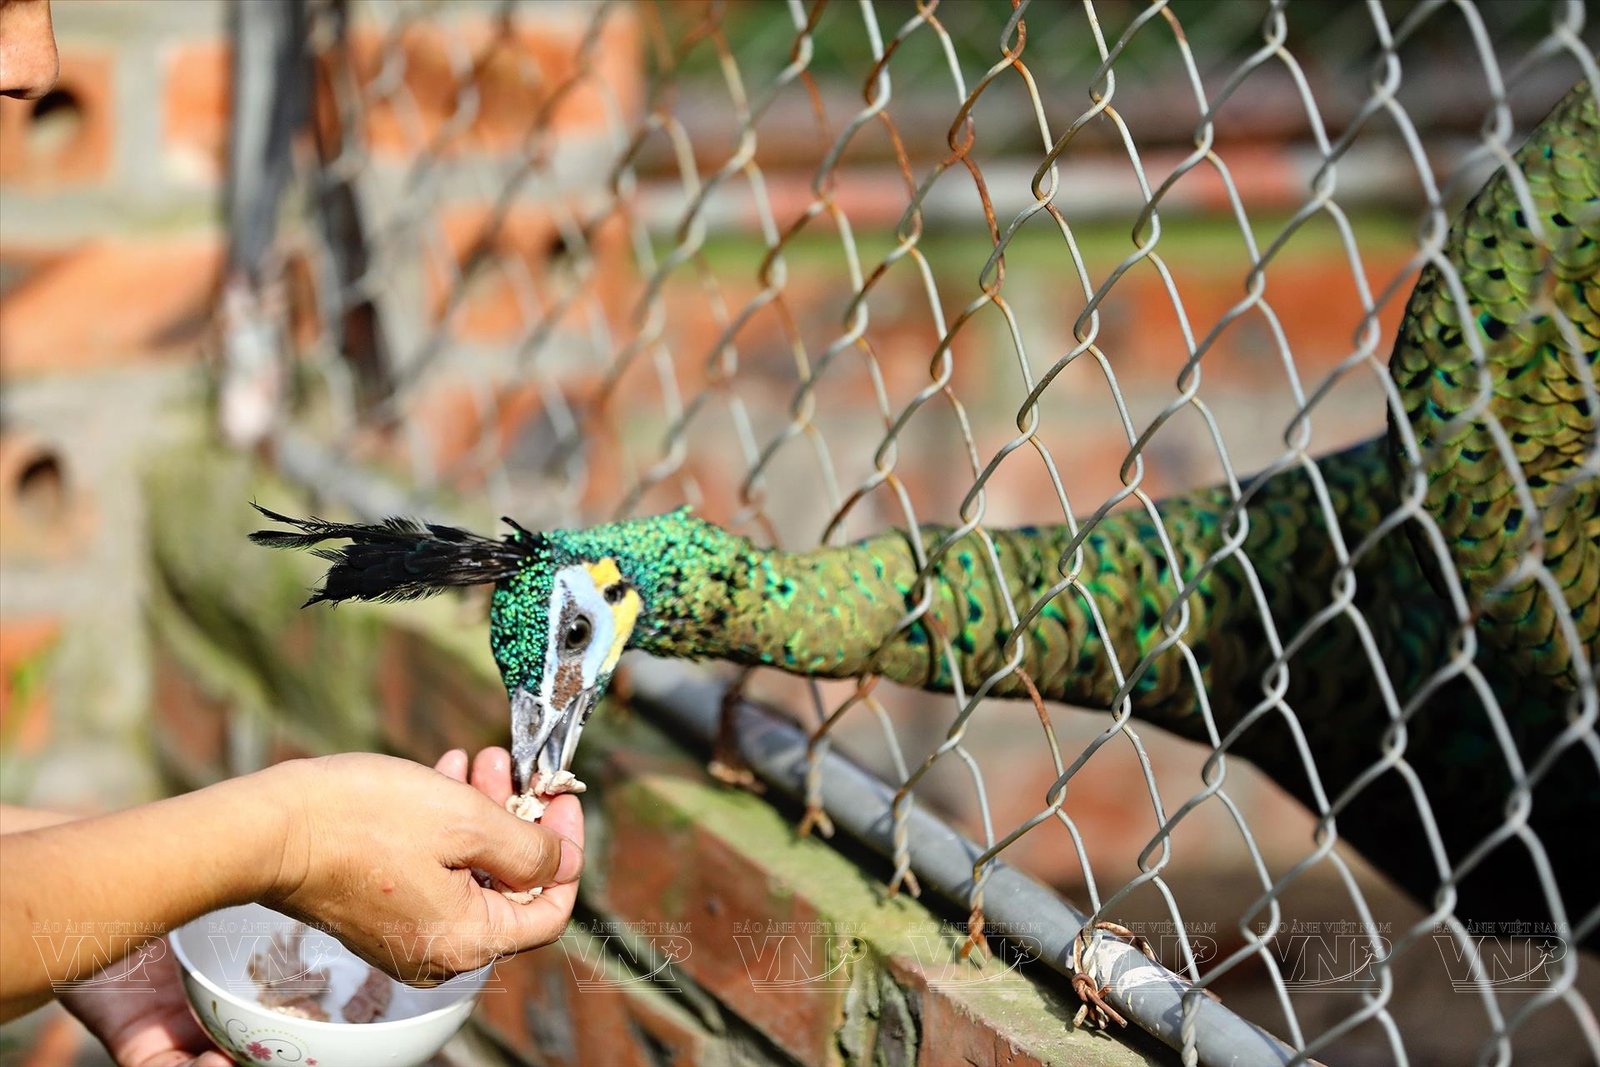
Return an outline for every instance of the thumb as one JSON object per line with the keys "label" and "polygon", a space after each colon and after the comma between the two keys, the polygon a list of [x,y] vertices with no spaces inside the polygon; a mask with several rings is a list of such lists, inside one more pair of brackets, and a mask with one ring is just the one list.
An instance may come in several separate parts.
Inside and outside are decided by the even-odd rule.
{"label": "thumb", "polygon": [[491,803],[486,803],[487,812],[476,840],[463,857],[466,865],[485,871],[513,889],[525,889],[576,882],[583,866],[583,851],[576,842],[542,826],[521,820]]}

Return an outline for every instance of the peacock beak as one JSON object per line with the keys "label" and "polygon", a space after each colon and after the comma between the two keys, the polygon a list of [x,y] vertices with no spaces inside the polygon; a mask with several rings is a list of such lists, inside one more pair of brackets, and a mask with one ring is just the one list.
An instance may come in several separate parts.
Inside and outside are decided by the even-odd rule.
{"label": "peacock beak", "polygon": [[547,707],[537,694],[519,686],[511,695],[512,725],[512,768],[514,789],[520,794],[528,792],[540,775],[551,776],[558,771],[569,769],[583,728],[597,699],[598,688],[580,690],[562,707]]}

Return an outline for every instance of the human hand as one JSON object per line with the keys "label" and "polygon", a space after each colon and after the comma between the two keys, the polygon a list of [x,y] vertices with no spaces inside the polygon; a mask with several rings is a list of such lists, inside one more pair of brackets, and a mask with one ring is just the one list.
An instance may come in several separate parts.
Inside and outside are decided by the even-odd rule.
{"label": "human hand", "polygon": [[[60,993],[60,1000],[106,1048],[118,1067],[226,1067],[230,1063],[191,1016],[175,959],[164,939],[148,942],[133,955]],[[436,763],[436,770],[455,781],[468,783],[502,809],[512,792],[510,755],[504,748],[489,748],[469,762],[467,753],[459,749],[448,752]],[[577,842],[582,842],[581,811],[575,797],[546,813],[550,828]],[[561,925],[569,918],[576,896],[575,883],[552,887],[541,897],[559,908]]]}
{"label": "human hand", "polygon": [[[465,752],[450,752],[439,762],[443,772],[391,757],[354,753],[286,763],[270,770],[285,820],[283,860],[263,902],[330,932],[365,960],[406,982],[426,985],[475,968],[502,956],[555,941],[570,918],[582,863],[582,816],[575,797],[551,808],[540,826],[520,821],[505,810],[504,801],[511,793],[508,753],[493,749],[480,753],[468,784]],[[549,887],[540,897],[522,905],[478,884],[471,869],[481,869],[513,888]]]}
{"label": "human hand", "polygon": [[482,750],[470,762],[467,752],[462,749],[453,749],[442,755],[435,765],[436,770],[454,780],[470,784],[499,806],[504,807],[514,790],[511,772],[511,756],[504,747],[491,747]]}
{"label": "human hand", "polygon": [[75,984],[60,994],[61,1003],[102,1043],[118,1067],[227,1067],[232,1061],[220,1052],[191,1015],[172,950],[163,938],[149,942],[132,955],[104,969],[87,982]]}

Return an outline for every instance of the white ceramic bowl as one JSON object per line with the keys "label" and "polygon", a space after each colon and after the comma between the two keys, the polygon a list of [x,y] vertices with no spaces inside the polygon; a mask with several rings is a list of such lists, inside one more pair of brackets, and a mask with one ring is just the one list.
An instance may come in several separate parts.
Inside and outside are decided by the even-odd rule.
{"label": "white ceramic bowl", "polygon": [[[256,985],[248,976],[248,962],[276,934],[295,925],[294,920],[259,905],[250,904],[212,912],[178,929],[170,937],[193,1013],[215,1041],[239,1063],[254,1065],[294,1064],[309,1067],[416,1067],[426,1062],[461,1028],[473,1009],[488,968],[465,974],[431,989],[417,989],[395,982],[390,1007],[378,1021],[362,1024],[294,1018],[272,1011],[256,1003]],[[310,930],[302,941],[302,958],[310,967],[327,969],[331,978],[325,1004],[332,1018],[369,973],[369,967],[330,936]]]}

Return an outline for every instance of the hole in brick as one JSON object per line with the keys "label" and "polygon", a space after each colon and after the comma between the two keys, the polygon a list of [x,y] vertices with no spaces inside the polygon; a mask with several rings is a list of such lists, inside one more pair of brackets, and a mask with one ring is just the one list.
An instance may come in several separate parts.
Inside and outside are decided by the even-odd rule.
{"label": "hole in brick", "polygon": [[28,138],[30,150],[37,156],[53,156],[58,154],[81,134],[84,127],[84,115],[82,103],[69,89],[57,88],[47,93],[35,102],[30,116]]}
{"label": "hole in brick", "polygon": [[63,466],[58,457],[51,451],[42,451],[26,462],[18,472],[14,496],[18,513],[26,522],[37,527],[47,527],[59,523],[65,515],[67,508],[67,498]]}

